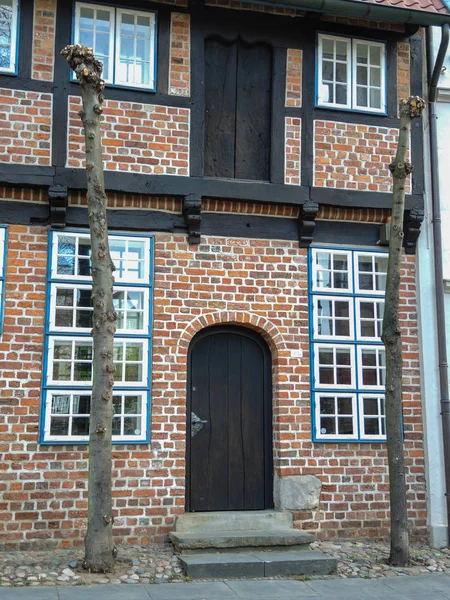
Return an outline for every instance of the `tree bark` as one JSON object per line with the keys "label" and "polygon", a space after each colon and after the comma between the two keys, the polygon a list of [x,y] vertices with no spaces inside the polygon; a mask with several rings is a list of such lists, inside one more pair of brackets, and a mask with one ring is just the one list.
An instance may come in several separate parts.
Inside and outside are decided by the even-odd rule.
{"label": "tree bark", "polygon": [[100,127],[102,110],[104,82],[101,78],[103,65],[94,58],[92,48],[75,45],[65,47],[61,53],[75,72],[81,87],[83,110],[79,113],[84,126],[86,150],[87,194],[91,244],[93,320],[92,335],[93,339],[92,390],[90,413],[88,505],[88,524],[85,542],[85,568],[93,572],[111,572],[116,554],[112,534],[113,519],[112,512],[112,433],[114,366],[113,359],[116,314],[113,307],[113,265],[109,250],[106,207],[107,197],[105,192]]}
{"label": "tree bark", "polygon": [[386,397],[385,402],[387,442],[390,488],[391,539],[390,556],[390,564],[404,567],[409,561],[409,540],[405,467],[403,444],[402,416],[402,344],[399,317],[399,302],[403,232],[403,220],[405,200],[405,181],[414,168],[406,160],[408,153],[412,118],[420,117],[426,103],[419,97],[411,97],[400,102],[400,128],[398,144],[395,160],[389,167],[393,177],[393,196],[390,231],[389,255],[382,337],[386,351]]}

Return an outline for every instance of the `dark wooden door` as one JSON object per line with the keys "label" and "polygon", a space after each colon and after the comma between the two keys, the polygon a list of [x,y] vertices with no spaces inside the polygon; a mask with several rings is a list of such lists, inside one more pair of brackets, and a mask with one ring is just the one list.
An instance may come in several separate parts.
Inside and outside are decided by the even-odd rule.
{"label": "dark wooden door", "polygon": [[[272,433],[271,400],[271,356],[265,341],[258,335],[244,328],[219,326],[206,329],[195,337],[191,344],[189,356],[188,397],[188,469],[188,493],[187,510],[194,511],[235,510],[260,510],[272,507]],[[195,424],[197,418],[205,423]]]}
{"label": "dark wooden door", "polygon": [[205,41],[205,175],[211,177],[234,178],[252,180],[270,180],[271,99],[272,95],[272,49],[265,44],[246,44],[240,38],[231,43],[218,38],[212,38]]}

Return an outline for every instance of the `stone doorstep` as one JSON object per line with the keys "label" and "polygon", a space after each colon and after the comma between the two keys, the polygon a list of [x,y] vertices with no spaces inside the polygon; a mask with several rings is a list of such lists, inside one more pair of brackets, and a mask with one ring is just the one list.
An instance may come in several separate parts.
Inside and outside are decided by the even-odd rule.
{"label": "stone doorstep", "polygon": [[191,533],[177,531],[170,533],[170,538],[176,550],[182,552],[185,550],[201,550],[207,548],[214,548],[218,550],[232,548],[258,548],[299,546],[309,544],[314,541],[314,536],[304,531],[286,528],[271,531],[263,530],[229,530],[228,532],[220,531],[212,532],[208,531]]}
{"label": "stone doorstep", "polygon": [[304,550],[299,552],[262,552],[235,554],[237,553],[210,554],[182,555],[180,560],[187,576],[194,579],[211,578],[250,577],[296,576],[307,575],[327,575],[337,572],[337,563],[336,559],[318,552]]}
{"label": "stone doorstep", "polygon": [[288,511],[261,510],[263,511],[221,511],[186,513],[178,516],[175,523],[175,530],[177,533],[216,532],[226,532],[238,530],[246,531],[251,530],[261,530],[270,531],[282,529],[289,529],[293,527],[293,520],[292,513]]}

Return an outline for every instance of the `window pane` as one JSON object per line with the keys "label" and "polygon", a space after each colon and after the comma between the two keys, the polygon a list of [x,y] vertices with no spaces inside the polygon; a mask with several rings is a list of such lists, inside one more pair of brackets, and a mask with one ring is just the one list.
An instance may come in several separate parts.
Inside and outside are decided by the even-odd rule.
{"label": "window pane", "polygon": [[365,435],[380,435],[379,420],[374,418],[365,418],[364,421],[364,431]]}
{"label": "window pane", "polygon": [[336,423],[335,418],[334,418],[325,417],[320,419],[320,433],[323,435],[334,435],[336,432]]}
{"label": "window pane", "polygon": [[345,398],[347,397],[339,397],[338,400],[338,414],[341,415],[352,415],[353,411],[352,397]]}
{"label": "window pane", "polygon": [[134,38],[122,38],[121,40],[120,57],[124,59],[133,59],[134,55]]}
{"label": "window pane", "polygon": [[69,414],[70,410],[70,396],[66,395],[59,395],[57,396],[53,396],[51,406],[51,414]]}
{"label": "window pane", "polygon": [[322,64],[322,77],[324,81],[332,81],[333,79],[333,63],[329,61],[324,60]]}
{"label": "window pane", "polygon": [[150,35],[151,22],[150,17],[139,15],[141,16],[137,16],[137,34],[139,37],[143,37],[148,38]]}
{"label": "window pane", "polygon": [[94,32],[89,30],[80,30],[79,37],[79,43],[86,46],[90,47],[94,47]]}
{"label": "window pane", "polygon": [[52,417],[50,424],[50,435],[55,436],[64,436],[68,435],[69,431],[69,417]]}
{"label": "window pane", "polygon": [[338,82],[342,82],[346,83],[347,81],[347,67],[346,63],[337,63],[336,66],[336,81]]}
{"label": "window pane", "polygon": [[381,63],[381,50],[380,46],[378,46],[372,45],[374,46],[370,46],[370,61],[371,65],[380,65]]}
{"label": "window pane", "polygon": [[370,85],[372,86],[376,86],[380,87],[381,85],[381,70],[378,68],[371,68],[370,71]]}
{"label": "window pane", "polygon": [[347,87],[348,86],[339,84],[340,85],[336,85],[336,103],[345,105],[347,102]]}
{"label": "window pane", "polygon": [[111,15],[109,11],[102,10],[98,9],[97,12],[96,30],[99,32],[105,32],[109,33],[111,26]]}
{"label": "window pane", "polygon": [[338,61],[342,61],[346,62],[347,60],[347,46],[346,42],[340,41],[336,41],[336,58]]}
{"label": "window pane", "polygon": [[378,415],[378,399],[376,398],[364,398],[364,414],[367,415]]}
{"label": "window pane", "polygon": [[141,432],[140,427],[141,417],[124,417],[124,435],[140,435]]}
{"label": "window pane", "polygon": [[76,435],[85,436],[89,435],[89,417],[74,417],[72,420],[72,435]]}
{"label": "window pane", "polygon": [[335,399],[332,397],[321,397],[320,400],[320,413],[323,414],[335,414],[336,410],[335,409]]}
{"label": "window pane", "polygon": [[136,46],[137,50],[136,55],[137,60],[142,61],[150,61],[150,43],[149,39],[137,39]]}
{"label": "window pane", "polygon": [[134,15],[133,15],[129,13],[122,13],[121,26],[120,30],[122,35],[127,35],[134,36],[134,31],[135,19]]}
{"label": "window pane", "polygon": [[368,48],[367,44],[356,43],[356,49],[357,63],[362,64],[367,64],[368,60]]}
{"label": "window pane", "polygon": [[349,417],[339,417],[338,420],[338,433],[341,435],[353,435],[354,432],[353,427],[353,418]]}
{"label": "window pane", "polygon": [[360,85],[367,85],[368,83],[368,72],[366,67],[364,66],[357,66],[357,84]]}
{"label": "window pane", "polygon": [[94,9],[86,7],[80,7],[80,28],[90,30],[94,30]]}
{"label": "window pane", "polygon": [[381,92],[379,89],[373,88],[375,89],[370,89],[370,107],[373,108],[381,108]]}
{"label": "window pane", "polygon": [[334,41],[330,39],[324,38],[322,40],[322,52],[323,58],[332,59],[334,58]]}
{"label": "window pane", "polygon": [[141,396],[125,396],[124,405],[124,414],[139,414],[142,412],[141,401]]}
{"label": "window pane", "polygon": [[95,45],[96,51],[96,56],[107,56],[109,52],[109,44],[110,40],[109,35],[110,34],[98,33],[96,35],[96,41]]}

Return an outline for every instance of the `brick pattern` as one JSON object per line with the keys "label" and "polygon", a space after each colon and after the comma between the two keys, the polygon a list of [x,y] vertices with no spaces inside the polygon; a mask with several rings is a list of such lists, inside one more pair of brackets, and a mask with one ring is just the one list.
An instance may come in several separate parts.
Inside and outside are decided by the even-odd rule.
{"label": "brick pattern", "polygon": [[33,40],[32,65],[32,78],[43,81],[52,81],[54,72],[55,37],[56,27],[56,18],[57,0],[34,0]]}
{"label": "brick pattern", "polygon": [[[184,512],[187,356],[190,341],[198,330],[217,323],[235,323],[257,330],[270,345],[273,360],[274,466],[279,475],[314,474],[322,479],[323,488],[319,510],[295,514],[296,526],[317,531],[320,538],[387,535],[389,511],[386,446],[382,444],[312,444],[311,435],[307,268],[307,253],[293,241],[205,237],[202,245],[190,247],[184,235],[160,234],[155,239],[155,276],[151,445],[115,445],[113,455],[113,494],[116,543],[147,543],[152,539],[160,539],[172,529],[176,515]],[[80,546],[86,522],[87,498],[87,446],[38,446],[38,429],[46,283],[47,230],[39,227],[10,226],[9,237],[4,331],[0,344],[0,548],[11,549],[29,545]],[[405,445],[410,525],[413,535],[426,535],[426,514],[416,313],[414,257],[404,257],[402,274],[401,317],[405,345],[404,398]]]}
{"label": "brick pattern", "polygon": [[387,209],[372,209],[368,210],[359,208],[320,206],[317,219],[321,220],[344,221],[348,221],[368,223],[384,223],[390,215],[391,211]]}
{"label": "brick pattern", "polygon": [[43,203],[48,205],[48,197],[47,188],[20,188],[16,187],[12,188],[8,187],[0,186],[0,199],[5,199],[11,201],[15,201],[35,203]]}
{"label": "brick pattern", "polygon": [[51,94],[0,88],[0,162],[5,163],[47,166],[51,166],[51,136],[52,114],[52,102],[53,98]]}
{"label": "brick pattern", "polygon": [[[117,171],[126,171],[145,174],[154,174],[189,175],[189,125],[190,109],[106,100],[104,106],[104,115],[102,125],[103,157],[106,170]],[[83,168],[85,164],[85,149],[84,133],[78,113],[81,109],[81,98],[77,96],[69,96],[69,129],[67,167]]]}
{"label": "brick pattern", "polygon": [[[172,197],[165,197],[147,196],[135,194],[131,194],[107,192],[107,207],[111,208],[144,209],[161,210],[159,211],[181,213],[182,211],[182,201]],[[87,206],[87,198],[85,193],[81,191],[70,190],[68,198],[68,204],[72,206]]]}
{"label": "brick pattern", "polygon": [[303,52],[299,49],[288,49],[287,52],[286,79],[286,94],[285,105],[288,107],[302,107],[302,66]]}
{"label": "brick pattern", "polygon": [[246,202],[242,202],[230,200],[208,199],[202,198],[202,211],[207,212],[233,213],[238,214],[247,214],[267,216],[271,216],[290,217],[297,218],[299,213],[298,207],[291,205],[286,205],[270,204]]}
{"label": "brick pattern", "polygon": [[190,15],[185,13],[180,13],[172,12],[171,17],[170,48],[169,75],[169,94],[183,96],[190,96]]}
{"label": "brick pattern", "polygon": [[[340,189],[385,192],[392,192],[392,178],[388,167],[395,156],[397,145],[398,129],[357,124],[323,121],[314,121],[314,186]],[[410,178],[407,178],[406,191],[410,191],[411,185]]]}
{"label": "brick pattern", "polygon": [[301,185],[301,118],[285,117],[285,184],[296,185]]}
{"label": "brick pattern", "polygon": [[405,28],[403,24],[399,23],[394,23],[379,21],[375,21],[342,16],[323,14],[320,19],[327,22],[335,23],[339,25],[347,25],[362,28],[378,29],[399,32],[404,32]]}
{"label": "brick pattern", "polygon": [[239,0],[206,0],[206,5],[239,10],[247,10],[272,14],[296,17],[303,17],[305,13],[299,10],[291,8],[274,6],[268,6],[256,3],[247,2],[243,2]]}
{"label": "brick pattern", "polygon": [[403,42],[397,42],[397,89],[398,105],[402,99],[407,99],[410,95],[410,44]]}

